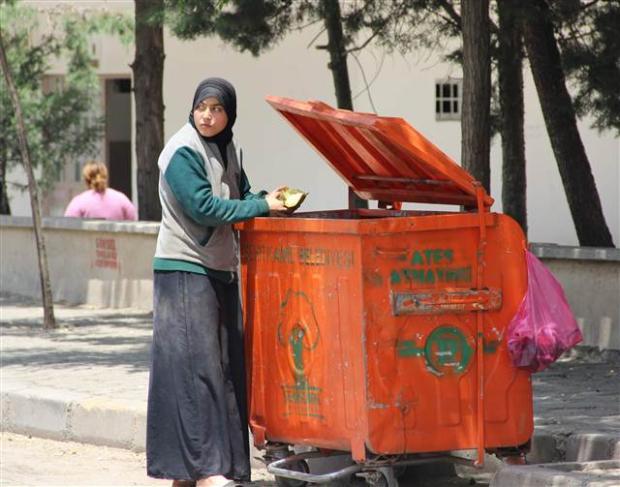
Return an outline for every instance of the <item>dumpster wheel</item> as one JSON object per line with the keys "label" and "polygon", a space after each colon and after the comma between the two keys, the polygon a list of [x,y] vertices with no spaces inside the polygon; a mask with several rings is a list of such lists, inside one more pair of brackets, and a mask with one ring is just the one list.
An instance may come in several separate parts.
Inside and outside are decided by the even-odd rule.
{"label": "dumpster wheel", "polygon": [[[287,478],[279,476],[275,476],[276,484],[280,487],[304,487],[309,483],[302,480]],[[309,473],[309,468],[308,463],[304,460],[299,460],[288,467],[291,470],[305,473]]]}
{"label": "dumpster wheel", "polygon": [[358,475],[364,477],[365,482],[368,487],[398,487],[398,481],[396,478],[394,470],[392,467],[382,467],[380,468],[366,471]]}

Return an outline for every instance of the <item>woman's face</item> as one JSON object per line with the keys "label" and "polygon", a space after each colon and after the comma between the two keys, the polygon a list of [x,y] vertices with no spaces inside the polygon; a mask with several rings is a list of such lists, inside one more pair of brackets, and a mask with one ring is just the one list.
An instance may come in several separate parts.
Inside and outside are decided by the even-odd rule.
{"label": "woman's face", "polygon": [[228,117],[222,104],[214,97],[210,97],[202,100],[193,112],[194,122],[197,129],[202,136],[208,137],[212,137],[223,131],[228,122]]}

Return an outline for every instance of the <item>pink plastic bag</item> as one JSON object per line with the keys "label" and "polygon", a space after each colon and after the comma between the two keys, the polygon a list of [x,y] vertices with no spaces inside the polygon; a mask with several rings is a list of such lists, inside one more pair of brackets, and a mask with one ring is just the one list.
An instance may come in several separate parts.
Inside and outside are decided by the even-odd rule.
{"label": "pink plastic bag", "polygon": [[514,365],[535,372],[544,370],[564,352],[583,340],[583,336],[572,313],[560,284],[549,270],[530,252],[526,250],[526,256],[528,275],[528,288],[519,309],[508,326],[508,349]]}

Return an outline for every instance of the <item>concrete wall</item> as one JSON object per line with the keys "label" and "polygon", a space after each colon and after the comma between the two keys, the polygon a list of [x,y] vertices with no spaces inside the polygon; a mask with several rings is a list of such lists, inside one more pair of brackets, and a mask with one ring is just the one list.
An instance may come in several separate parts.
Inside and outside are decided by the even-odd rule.
{"label": "concrete wall", "polygon": [[[152,306],[152,275],[151,264],[159,225],[155,223],[90,221],[66,218],[46,218],[44,222],[47,249],[54,299],[74,304],[86,304],[98,307],[130,307],[150,310]],[[572,309],[584,333],[584,344],[606,348],[620,349],[620,250],[572,247],[547,244],[531,244],[532,251],[540,257],[561,282]],[[35,243],[30,218],[0,216],[0,291],[35,297],[41,295]]]}
{"label": "concrete wall", "polygon": [[[90,221],[67,218],[44,218],[44,231],[54,300],[75,304],[86,304],[99,307],[152,309],[152,263],[159,224],[144,222],[120,222]],[[1,270],[0,291],[29,296],[40,296],[40,283],[35,242],[31,219],[27,217],[11,217],[1,216],[0,221],[0,266]]]}

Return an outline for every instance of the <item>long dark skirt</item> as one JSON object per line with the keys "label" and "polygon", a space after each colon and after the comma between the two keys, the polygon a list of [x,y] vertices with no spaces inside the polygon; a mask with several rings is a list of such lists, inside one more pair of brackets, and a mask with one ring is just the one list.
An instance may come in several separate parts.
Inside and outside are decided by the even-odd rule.
{"label": "long dark skirt", "polygon": [[154,272],[154,316],[147,418],[147,474],[152,477],[182,480],[194,480],[218,474],[237,480],[250,480],[250,471],[242,324],[237,282],[225,283],[204,275],[176,272]]}

